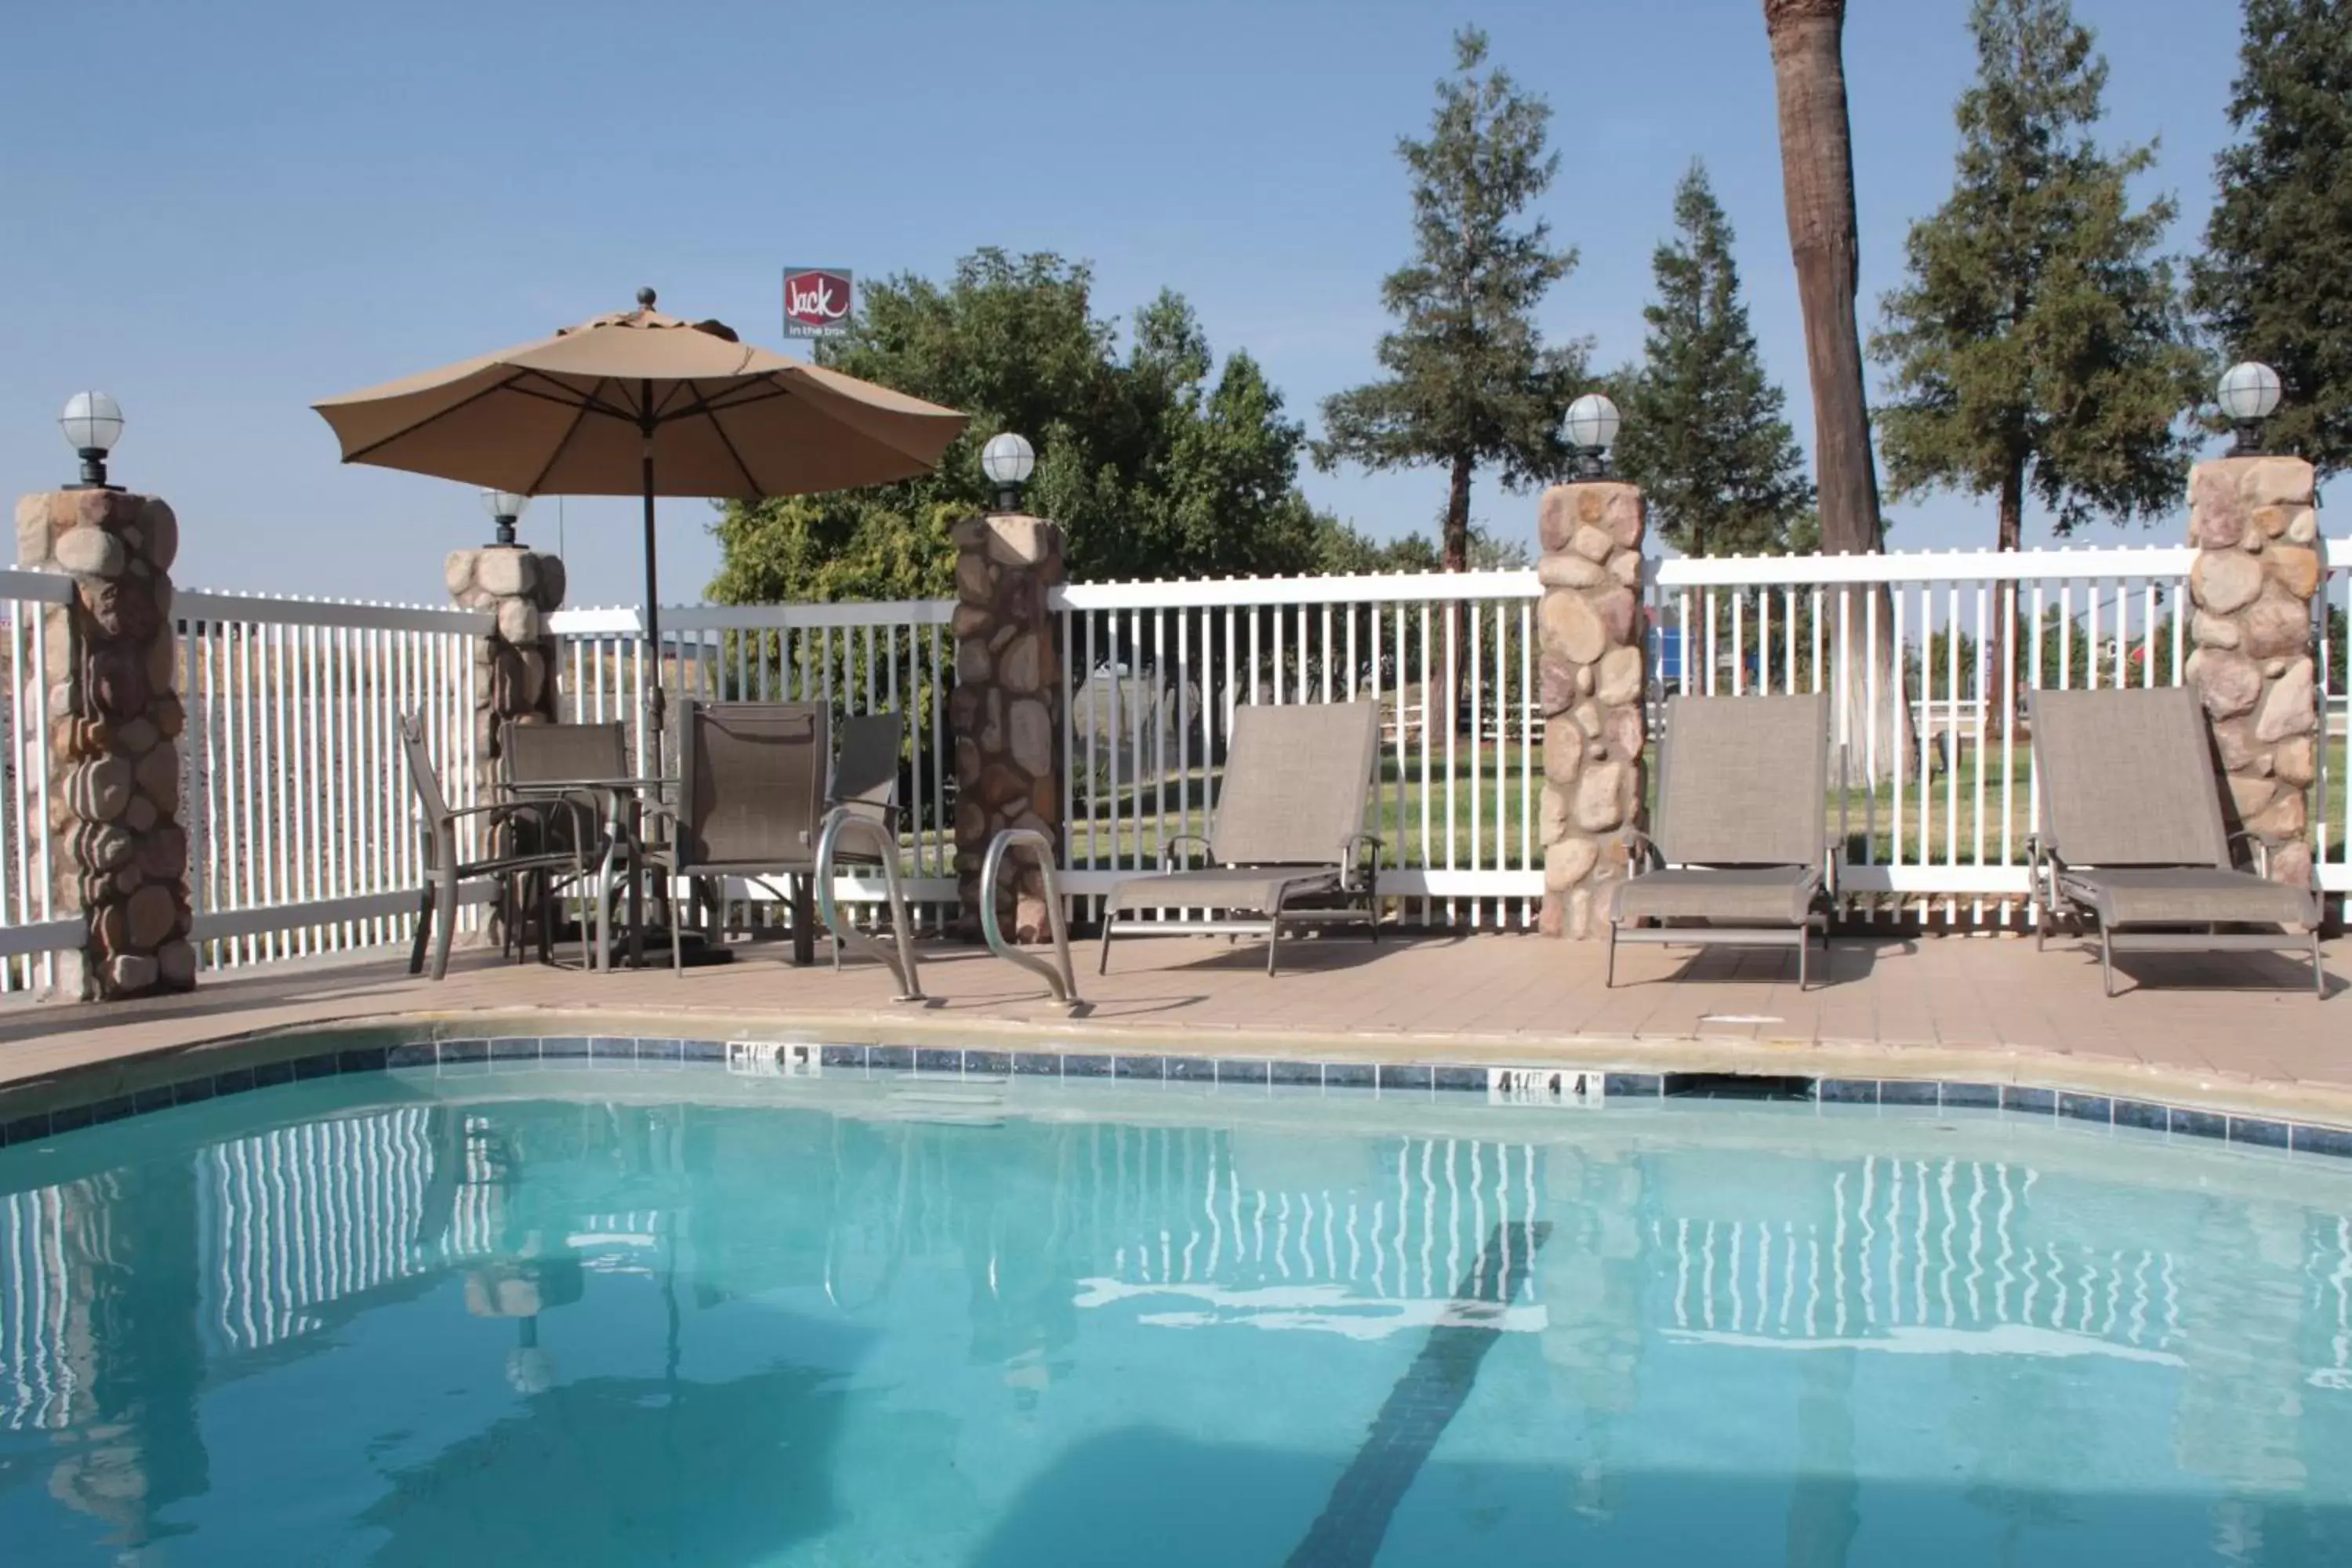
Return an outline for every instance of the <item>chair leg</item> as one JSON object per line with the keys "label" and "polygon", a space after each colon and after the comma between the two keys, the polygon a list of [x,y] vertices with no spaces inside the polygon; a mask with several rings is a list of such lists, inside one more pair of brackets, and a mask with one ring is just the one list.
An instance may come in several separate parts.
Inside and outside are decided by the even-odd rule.
{"label": "chair leg", "polygon": [[435,900],[435,937],[431,977],[436,983],[445,978],[454,941],[457,898],[457,888],[454,866],[448,866],[438,874]]}
{"label": "chair leg", "polygon": [[2315,923],[2311,934],[2311,961],[2314,977],[2315,995],[2316,999],[2325,1000],[2326,994],[2326,978],[2322,962],[2321,942],[2318,925]]}
{"label": "chair leg", "polygon": [[1276,973],[1281,931],[1278,912],[1269,917],[1266,973],[1270,979]]}
{"label": "chair leg", "polygon": [[1807,988],[1809,978],[1809,966],[1811,930],[1810,922],[1801,927],[1799,951],[1799,985],[1801,995]]}
{"label": "chair leg", "polygon": [[413,975],[422,973],[429,946],[434,921],[435,899],[433,886],[429,881],[421,891],[418,912],[408,972]]}
{"label": "chair leg", "polygon": [[1614,988],[1614,963],[1617,946],[1618,922],[1613,920],[1610,921],[1604,976],[1604,989]]}
{"label": "chair leg", "polygon": [[2103,922],[2099,931],[2104,988],[2106,995],[2111,998],[2116,994],[2113,977],[2111,932]]}
{"label": "chair leg", "polygon": [[796,966],[807,966],[814,962],[814,890],[813,875],[795,874],[792,877],[793,934],[793,962]]}
{"label": "chair leg", "polygon": [[1106,975],[1116,918],[1115,912],[1106,910],[1103,919],[1103,926],[1099,946],[1097,974]]}

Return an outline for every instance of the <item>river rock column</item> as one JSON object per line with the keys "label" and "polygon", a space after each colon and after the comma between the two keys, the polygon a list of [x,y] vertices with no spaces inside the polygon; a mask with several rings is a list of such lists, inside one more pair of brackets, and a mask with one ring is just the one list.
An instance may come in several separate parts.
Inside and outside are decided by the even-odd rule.
{"label": "river rock column", "polygon": [[2319,731],[2312,600],[2325,576],[2311,465],[2298,458],[2224,458],[2199,464],[2191,472],[2189,542],[2198,551],[2189,579],[2194,647],[2186,672],[2210,720],[2227,794],[2231,829],[2243,828],[2263,843],[2272,879],[2308,888],[2314,879],[2306,795],[2317,774]]}
{"label": "river rock column", "polygon": [[477,645],[473,681],[478,798],[488,799],[501,777],[501,742],[509,722],[554,722],[559,713],[559,663],[555,637],[547,630],[546,617],[562,605],[568,584],[562,557],[512,544],[450,552],[444,567],[448,590],[460,606],[488,611],[496,617],[493,630]]}
{"label": "river rock column", "polygon": [[[1063,668],[1046,597],[1064,574],[1064,539],[1058,524],[1019,513],[970,518],[951,530],[956,551],[955,683],[950,704],[957,784],[954,826],[961,935],[980,935],[979,877],[987,847],[998,830],[1017,826],[1045,832],[1059,855],[1063,843],[1061,758]],[[1033,857],[1016,858],[1001,898],[1000,923],[1017,942],[1041,941],[1050,936],[1042,876]]]}
{"label": "river rock column", "polygon": [[50,734],[50,821],[57,917],[87,916],[83,948],[61,955],[59,993],[90,1001],[191,989],[196,977],[187,871],[188,839],[179,817],[182,783],[178,740],[184,724],[170,620],[179,525],[163,500],[99,488],[29,495],[17,504],[18,560],[23,567],[71,574],[75,597],[43,612],[47,689],[31,698],[45,702]]}
{"label": "river rock column", "polygon": [[1542,498],[1539,518],[1540,647],[1538,700],[1545,721],[1539,827],[1545,856],[1545,895],[1539,928],[1544,934],[1583,941],[1602,933],[1608,885],[1627,876],[1632,849],[1626,830],[1642,826],[1645,779],[1644,660],[1640,592],[1645,512],[1642,493],[1630,484],[1593,481],[1552,487]]}

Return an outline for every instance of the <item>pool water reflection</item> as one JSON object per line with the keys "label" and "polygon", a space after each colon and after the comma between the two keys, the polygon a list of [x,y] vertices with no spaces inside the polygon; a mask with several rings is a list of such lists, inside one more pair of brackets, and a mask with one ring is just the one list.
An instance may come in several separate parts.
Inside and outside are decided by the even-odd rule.
{"label": "pool water reflection", "polygon": [[1722,1104],[1578,1114],[1262,1091],[1245,1096],[1094,1085],[748,1081],[708,1072],[533,1070],[319,1079],[0,1151],[0,1536],[11,1563],[1452,1563],[1465,1548],[1535,1562],[2342,1563],[2352,1551],[2352,1173],[2208,1145],[1961,1119]]}

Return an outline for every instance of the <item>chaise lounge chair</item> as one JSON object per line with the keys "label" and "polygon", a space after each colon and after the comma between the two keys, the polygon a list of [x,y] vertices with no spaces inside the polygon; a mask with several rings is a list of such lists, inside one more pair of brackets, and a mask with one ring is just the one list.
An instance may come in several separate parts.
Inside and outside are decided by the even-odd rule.
{"label": "chaise lounge chair", "polygon": [[[1819,928],[1824,948],[1835,898],[1826,850],[1828,701],[1816,696],[1675,696],[1667,705],[1660,763],[1655,836],[1636,836],[1649,868],[1614,886],[1607,916],[1611,930],[1605,984],[1613,986],[1616,946],[1620,942],[1680,945],[1795,946],[1800,989],[1807,984],[1812,932]],[[1667,926],[1679,920],[1725,923]]]}
{"label": "chaise lounge chair", "polygon": [[[2308,951],[2315,994],[2326,994],[2320,942],[2321,908],[2316,892],[2265,879],[2260,841],[2225,830],[2209,731],[2197,696],[2189,688],[2032,692],[2029,698],[2032,756],[2040,798],[2038,833],[2028,843],[2037,945],[2042,947],[2057,913],[2096,921],[2105,993],[2114,995],[2113,954],[2134,951]],[[2236,868],[2231,848],[2241,838],[2253,846],[2255,870]],[[2309,937],[2281,931],[2223,931],[2222,926],[2304,927]]]}
{"label": "chaise lounge chair", "polygon": [[[1346,703],[1240,706],[1236,710],[1210,836],[1180,835],[1163,845],[1162,871],[1117,883],[1106,901],[1098,973],[1107,973],[1111,942],[1120,928],[1119,917],[1150,910],[1223,910],[1226,918],[1202,921],[1153,921],[1144,928],[1154,932],[1262,934],[1267,938],[1267,973],[1276,973],[1280,938],[1286,927],[1339,921],[1369,923],[1377,941],[1380,837],[1363,831],[1365,805],[1381,737],[1379,703],[1367,700]],[[1188,844],[1205,849],[1210,867],[1178,868],[1180,847]],[[1360,868],[1360,855],[1371,850],[1370,872]]]}

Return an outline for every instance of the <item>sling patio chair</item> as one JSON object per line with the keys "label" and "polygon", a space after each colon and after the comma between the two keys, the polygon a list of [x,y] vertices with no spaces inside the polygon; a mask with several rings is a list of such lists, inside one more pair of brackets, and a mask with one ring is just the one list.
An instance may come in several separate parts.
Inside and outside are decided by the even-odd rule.
{"label": "sling patio chair", "polygon": [[[1163,845],[1161,871],[1117,883],[1106,901],[1098,973],[1107,973],[1110,946],[1125,914],[1130,932],[1139,911],[1167,910],[1224,911],[1224,919],[1152,921],[1144,928],[1156,933],[1264,934],[1267,939],[1267,973],[1276,973],[1281,936],[1286,927],[1339,922],[1369,923],[1374,942],[1379,939],[1378,871],[1381,839],[1362,829],[1381,733],[1380,703],[1364,700],[1344,703],[1239,706],[1235,710],[1210,835],[1177,835]],[[1193,869],[1179,866],[1181,847],[1188,844],[1202,849],[1210,865]]]}
{"label": "sling patio chair", "polygon": [[[900,763],[904,728],[902,716],[895,711],[849,716],[842,720],[838,746],[825,803],[827,816],[838,808],[874,823],[894,846],[901,830],[903,812],[899,801]],[[835,850],[835,861],[842,866],[878,867],[877,855],[865,844],[853,844]],[[832,955],[835,968],[841,967],[843,943],[836,934]]]}
{"label": "sling patio chair", "polygon": [[597,723],[554,723],[509,721],[501,733],[500,751],[505,786],[512,799],[561,803],[572,808],[550,816],[547,839],[534,847],[574,850],[573,874],[568,880],[580,886],[584,902],[580,932],[586,963],[593,915],[607,916],[614,867],[635,855],[634,790],[625,787],[630,772],[625,725],[619,721]]}
{"label": "sling patio chair", "polygon": [[[467,807],[450,807],[429,752],[420,719],[412,713],[402,717],[400,727],[405,762],[423,819],[425,881],[409,973],[421,972],[431,943],[433,980],[445,978],[453,941],[461,884],[487,878],[496,879],[504,937],[510,952],[520,944],[520,912],[529,888],[536,891],[539,957],[547,959],[555,877],[577,867],[577,849],[546,847],[567,835],[574,845],[589,831],[574,806],[560,801],[497,802]],[[505,838],[508,847],[470,860],[461,858],[460,827],[471,819],[479,819],[485,837],[493,845]],[[560,818],[569,818],[562,828],[552,825]]]}
{"label": "sling patio chair", "polygon": [[[2029,695],[2032,752],[2040,801],[2036,833],[2028,844],[2038,948],[2059,913],[2097,924],[2105,989],[2114,995],[2113,956],[2116,952],[2308,951],[2315,994],[2327,994],[2320,944],[2321,908],[2317,892],[2268,880],[2261,841],[2225,830],[2211,742],[2197,693],[2185,688],[2037,690]],[[2238,868],[2231,852],[2241,839],[2252,846],[2254,869]]]}
{"label": "sling patio chair", "polygon": [[1667,703],[1661,750],[1655,836],[1635,834],[1640,858],[1653,867],[1614,885],[1609,910],[1610,936],[1605,984],[1612,986],[1619,942],[1679,945],[1794,946],[1801,990],[1808,984],[1811,936],[1818,928],[1825,952],[1836,898],[1827,851],[1828,700],[1816,694],[1784,696],[1674,696]]}
{"label": "sling patio chair", "polygon": [[[672,883],[684,879],[709,903],[729,878],[770,886],[782,879],[792,905],[795,963],[814,959],[813,885],[816,840],[824,812],[830,757],[830,709],[822,703],[688,701],[678,709],[678,798],[674,807],[647,807],[667,830],[643,852],[677,931]],[[683,969],[682,942],[671,941],[673,970]]]}

